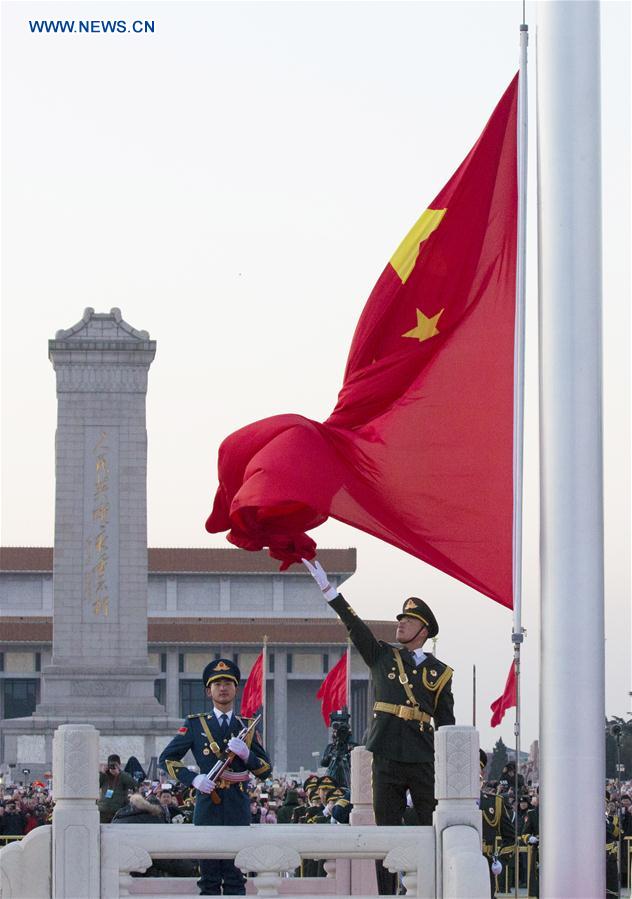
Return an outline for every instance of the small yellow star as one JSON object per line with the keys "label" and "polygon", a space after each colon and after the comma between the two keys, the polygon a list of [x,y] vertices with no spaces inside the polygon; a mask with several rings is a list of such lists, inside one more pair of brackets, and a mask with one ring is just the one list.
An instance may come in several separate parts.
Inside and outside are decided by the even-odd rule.
{"label": "small yellow star", "polygon": [[440,333],[436,326],[439,319],[444,310],[443,307],[437,314],[431,317],[427,317],[421,310],[416,309],[417,319],[417,323],[416,327],[402,335],[404,337],[415,338],[422,342]]}

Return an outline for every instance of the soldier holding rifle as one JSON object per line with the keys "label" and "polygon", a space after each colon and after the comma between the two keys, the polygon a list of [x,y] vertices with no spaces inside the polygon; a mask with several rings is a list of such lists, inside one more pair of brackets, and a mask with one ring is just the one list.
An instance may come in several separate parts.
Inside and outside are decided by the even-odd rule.
{"label": "soldier holding rifle", "polygon": [[[197,790],[193,823],[197,825],[214,825],[243,826],[251,824],[250,806],[246,785],[251,773],[258,777],[266,777],[271,771],[270,761],[258,738],[252,721],[235,715],[233,709],[237,686],[240,680],[240,669],[229,659],[217,659],[207,665],[203,673],[203,681],[207,696],[212,699],[214,706],[212,713],[189,715],[175,737],[161,754],[159,764],[175,779]],[[201,895],[245,895],[245,878],[231,860],[200,860],[201,877],[198,883]],[[200,770],[197,775],[186,767],[182,759],[190,749]],[[228,765],[223,764],[227,757],[233,756]],[[209,778],[209,774],[215,775],[216,781]]]}

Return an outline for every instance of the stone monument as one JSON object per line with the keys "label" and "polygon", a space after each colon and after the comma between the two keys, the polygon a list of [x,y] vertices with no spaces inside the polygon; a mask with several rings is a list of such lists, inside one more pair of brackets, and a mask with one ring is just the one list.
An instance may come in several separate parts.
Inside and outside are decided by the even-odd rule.
{"label": "stone monument", "polygon": [[117,307],[104,315],[87,308],[80,322],[49,340],[49,354],[57,379],[58,417],[56,437],[56,489],[53,588],[53,643],[51,664],[43,668],[41,699],[31,719],[11,719],[2,723],[8,740],[47,740],[40,750],[49,750],[54,728],[63,723],[90,723],[102,733],[102,758],[109,751],[118,751],[122,758],[133,754],[144,760],[150,758],[179,722],[168,721],[166,711],[154,696],[154,680],[158,673],[149,663],[147,648],[148,575],[146,494],[147,442],[145,406],[149,368],[155,356],[156,344],[145,331],[138,331],[126,323]]}

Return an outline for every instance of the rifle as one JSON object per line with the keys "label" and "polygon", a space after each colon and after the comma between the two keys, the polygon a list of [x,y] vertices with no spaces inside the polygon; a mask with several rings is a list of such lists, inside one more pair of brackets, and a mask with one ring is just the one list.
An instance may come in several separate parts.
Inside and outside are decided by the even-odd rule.
{"label": "rifle", "polygon": [[[206,775],[207,779],[216,783],[220,780],[222,775],[232,763],[236,756],[234,752],[228,752],[223,760],[220,758],[213,767]],[[242,729],[237,736],[237,738],[245,741],[261,719],[261,715],[258,715],[250,724]],[[214,804],[220,804],[222,800],[218,792],[214,789],[211,793],[211,799]]]}

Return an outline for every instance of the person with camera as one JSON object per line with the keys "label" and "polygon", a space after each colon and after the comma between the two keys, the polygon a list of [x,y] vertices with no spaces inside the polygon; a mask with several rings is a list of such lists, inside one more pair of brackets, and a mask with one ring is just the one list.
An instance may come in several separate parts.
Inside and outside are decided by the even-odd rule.
{"label": "person with camera", "polygon": [[99,783],[100,797],[98,803],[101,824],[110,823],[118,810],[127,804],[129,790],[135,791],[137,787],[136,781],[122,769],[120,756],[113,754],[108,757],[105,768],[99,774]]}
{"label": "person with camera", "polygon": [[336,783],[345,788],[350,788],[350,752],[357,744],[351,740],[351,731],[349,725],[350,716],[347,711],[330,713],[330,723],[332,730],[332,741],[327,744],[320,763],[321,767],[327,768],[327,773]]}
{"label": "person with camera", "polygon": [[[369,628],[330,583],[320,563],[302,560],[331,606],[346,626],[351,640],[370,669],[375,690],[374,714],[365,747],[373,753],[373,801],[376,823],[380,825],[402,825],[408,789],[421,825],[431,825],[434,808],[434,730],[431,720],[437,727],[454,724],[451,668],[423,650],[426,639],[437,636],[439,627],[433,612],[423,600],[412,596],[404,602],[398,621],[395,637],[401,648],[377,640]],[[378,885],[381,894],[394,894],[398,878],[377,863]]]}

